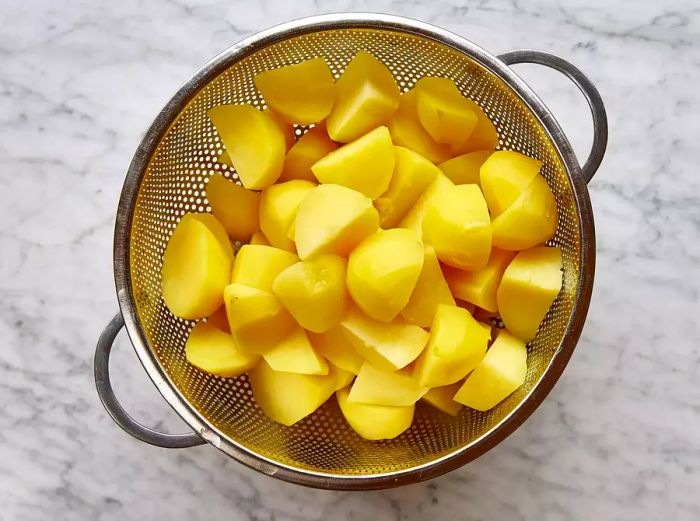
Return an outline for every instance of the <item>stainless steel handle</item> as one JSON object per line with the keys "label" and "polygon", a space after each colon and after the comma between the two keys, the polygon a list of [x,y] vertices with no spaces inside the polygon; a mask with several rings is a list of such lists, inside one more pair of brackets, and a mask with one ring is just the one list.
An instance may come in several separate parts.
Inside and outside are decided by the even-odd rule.
{"label": "stainless steel handle", "polygon": [[599,92],[592,82],[574,65],[560,57],[547,52],[532,49],[512,50],[497,57],[508,66],[521,63],[530,63],[543,65],[558,71],[567,76],[579,89],[585,97],[589,105],[593,120],[593,141],[590,153],[585,163],[581,168],[583,176],[587,183],[590,182],[600,165],[604,156],[608,139],[608,128],[606,110]]}
{"label": "stainless steel handle", "polygon": [[164,448],[185,448],[205,444],[205,440],[195,433],[175,434],[162,433],[149,428],[137,422],[125,411],[118,401],[112,389],[109,373],[109,359],[113,343],[119,331],[125,325],[122,316],[118,311],[112,318],[102,333],[97,343],[94,361],[94,373],[97,392],[104,407],[115,422],[125,431],[136,438],[147,443]]}

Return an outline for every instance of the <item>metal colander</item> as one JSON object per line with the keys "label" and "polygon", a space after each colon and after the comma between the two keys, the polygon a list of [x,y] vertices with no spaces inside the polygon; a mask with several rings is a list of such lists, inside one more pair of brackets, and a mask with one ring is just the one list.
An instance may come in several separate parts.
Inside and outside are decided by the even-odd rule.
{"label": "metal colander", "polygon": [[[97,388],[108,411],[124,429],[144,441],[167,447],[184,447],[208,442],[251,467],[286,480],[324,488],[347,489],[383,488],[425,479],[454,468],[484,453],[516,428],[537,407],[559,377],[577,342],[589,306],[594,268],[594,228],[586,184],[601,162],[606,140],[605,112],[595,87],[576,68],[560,58],[537,51],[516,51],[498,58],[460,37],[432,26],[407,19],[374,15],[325,15],[278,26],[239,43],[209,62],[183,86],[155,120],[137,151],[127,175],[117,213],[114,249],[115,275],[120,309],[99,340],[95,363]],[[516,150],[543,161],[542,172],[556,196],[560,221],[553,241],[563,252],[563,288],[528,350],[528,371],[525,385],[488,413],[465,409],[454,419],[419,402],[412,428],[394,440],[372,442],[361,439],[347,426],[334,399],[292,427],[284,427],[268,419],[256,405],[246,376],[230,379],[206,375],[186,363],[184,345],[193,322],[174,317],[162,301],[160,275],[164,249],[175,225],[186,212],[209,211],[205,190],[208,177],[217,171],[237,181],[236,171],[215,161],[224,148],[206,112],[219,104],[248,103],[262,108],[264,101],[252,82],[258,72],[322,56],[337,78],[358,50],[367,50],[388,66],[404,92],[423,76],[449,77],[465,95],[477,102],[496,125],[500,139],[499,148]],[[164,397],[196,432],[182,435],[161,434],[138,424],[118,405],[109,383],[108,358],[113,339],[124,322],[140,360]],[[592,154],[582,172],[568,142],[549,111],[506,64],[530,61],[562,70],[579,86],[592,107],[595,133]],[[297,127],[298,137],[307,129]]]}

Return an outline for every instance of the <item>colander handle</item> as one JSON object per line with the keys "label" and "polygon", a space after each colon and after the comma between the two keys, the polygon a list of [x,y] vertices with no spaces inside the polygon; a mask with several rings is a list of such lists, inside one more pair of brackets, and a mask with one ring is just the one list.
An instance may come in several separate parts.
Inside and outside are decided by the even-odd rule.
{"label": "colander handle", "polygon": [[507,52],[497,57],[507,65],[511,65],[523,63],[530,63],[543,65],[558,71],[568,77],[580,90],[588,102],[593,117],[593,141],[590,153],[585,163],[581,168],[583,176],[587,183],[591,181],[602,161],[606,149],[608,137],[608,128],[606,110],[599,92],[591,80],[572,64],[558,56],[547,52],[531,49],[524,49]]}
{"label": "colander handle", "polygon": [[97,392],[104,407],[115,422],[125,431],[136,438],[149,444],[164,448],[185,448],[205,444],[205,440],[193,432],[184,434],[170,434],[158,432],[139,423],[126,412],[118,401],[112,389],[109,372],[109,358],[114,341],[118,333],[124,325],[122,315],[118,312],[112,318],[102,333],[97,343],[94,361],[94,373]]}

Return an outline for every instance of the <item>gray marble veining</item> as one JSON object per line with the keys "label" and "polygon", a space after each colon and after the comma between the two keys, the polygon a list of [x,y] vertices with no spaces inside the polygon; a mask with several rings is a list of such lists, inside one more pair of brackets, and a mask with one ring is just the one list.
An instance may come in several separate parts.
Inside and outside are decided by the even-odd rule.
{"label": "gray marble veining", "polygon": [[[666,2],[554,0],[408,1],[208,1],[172,0],[103,2],[32,0],[3,0],[0,9],[0,339],[0,520],[298,519],[377,520],[467,519],[618,520],[700,520],[700,178],[698,171],[700,124],[700,10],[693,0]],[[367,493],[333,493],[300,488],[253,473],[208,446],[173,452],[146,446],[126,436],[108,419],[94,392],[90,366],[95,340],[116,306],[112,280],[111,245],[116,204],[128,162],[150,120],[191,72],[219,51],[251,33],[291,18],[331,11],[379,11],[418,18],[450,29],[497,53],[524,46],[545,49],[569,58],[592,77],[607,103],[611,128],[607,158],[590,187],[596,217],[598,253],[595,291],[587,324],[576,354],[553,393],[526,424],[496,449],[464,468],[432,481],[396,490]],[[186,429],[159,397],[128,346],[128,339],[119,337],[112,373],[118,395],[139,420],[173,431]],[[584,100],[566,80],[533,65],[517,69],[552,109],[582,158],[590,145],[591,123]]]}

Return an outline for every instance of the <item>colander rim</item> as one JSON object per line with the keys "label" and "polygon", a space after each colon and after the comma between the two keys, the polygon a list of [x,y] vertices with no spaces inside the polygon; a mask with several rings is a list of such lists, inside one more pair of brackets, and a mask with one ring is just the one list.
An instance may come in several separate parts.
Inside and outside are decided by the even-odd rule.
{"label": "colander rim", "polygon": [[[278,25],[255,34],[226,49],[203,66],[186,81],[160,112],[145,134],[135,153],[127,172],[117,210],[113,249],[114,274],[118,300],[128,335],[139,359],[147,373],[165,399],[190,427],[204,439],[236,460],[255,470],[290,482],[318,488],[338,490],[363,490],[387,488],[416,482],[438,476],[461,466],[487,452],[517,429],[538,407],[558,380],[569,360],[580,336],[591,299],[595,259],[595,236],[592,211],[589,195],[578,161],[564,133],[547,107],[518,75],[494,55],[472,42],[451,32],[427,23],[399,16],[375,13],[335,13],[304,18]],[[188,402],[163,370],[149,345],[137,314],[130,273],[130,231],[139,188],[153,153],[176,117],[203,87],[237,61],[265,47],[296,36],[336,29],[370,29],[402,32],[429,39],[466,54],[504,82],[528,107],[548,134],[563,164],[572,187],[581,236],[579,275],[571,317],[559,346],[542,376],[519,406],[490,430],[467,445],[432,461],[407,469],[377,474],[342,475],[308,470],[283,464],[256,453],[230,440],[202,417]]]}

